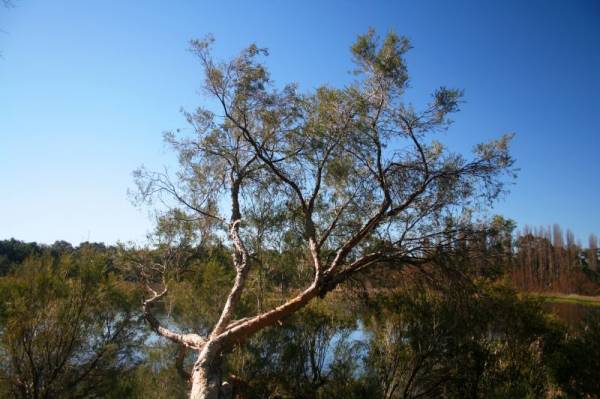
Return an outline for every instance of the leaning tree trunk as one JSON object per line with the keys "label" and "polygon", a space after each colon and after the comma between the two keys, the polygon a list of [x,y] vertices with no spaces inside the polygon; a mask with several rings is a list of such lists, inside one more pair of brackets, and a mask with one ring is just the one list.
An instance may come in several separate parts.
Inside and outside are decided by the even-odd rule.
{"label": "leaning tree trunk", "polygon": [[221,380],[221,364],[222,360],[218,344],[209,340],[200,353],[192,371],[191,378],[192,386],[190,395],[190,399],[222,399],[221,390],[222,383]]}

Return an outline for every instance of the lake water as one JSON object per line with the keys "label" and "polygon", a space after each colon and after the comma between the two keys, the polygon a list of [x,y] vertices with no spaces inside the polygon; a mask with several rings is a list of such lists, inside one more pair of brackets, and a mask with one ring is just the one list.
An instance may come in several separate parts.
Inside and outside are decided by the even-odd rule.
{"label": "lake water", "polygon": [[548,302],[543,304],[544,309],[556,315],[561,320],[571,325],[579,324],[587,315],[594,313],[600,315],[600,307],[594,306],[588,306],[580,304],[570,303]]}

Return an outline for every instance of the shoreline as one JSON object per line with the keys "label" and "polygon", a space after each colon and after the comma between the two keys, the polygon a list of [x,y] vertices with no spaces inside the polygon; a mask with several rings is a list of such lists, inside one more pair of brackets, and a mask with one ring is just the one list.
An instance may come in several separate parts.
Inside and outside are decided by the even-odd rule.
{"label": "shoreline", "polygon": [[600,296],[589,296],[574,294],[548,293],[525,293],[525,295],[535,297],[541,298],[545,302],[564,303],[571,304],[575,304],[587,306],[600,307]]}

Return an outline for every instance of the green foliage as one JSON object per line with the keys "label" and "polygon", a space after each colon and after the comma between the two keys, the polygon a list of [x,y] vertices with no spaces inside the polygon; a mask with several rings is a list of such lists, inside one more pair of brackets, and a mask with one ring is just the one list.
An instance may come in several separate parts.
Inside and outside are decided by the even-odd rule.
{"label": "green foliage", "polygon": [[[281,326],[266,330],[251,339],[243,349],[237,348],[230,360],[229,369],[237,378],[238,393],[258,398],[330,398],[335,397],[358,398],[454,398],[477,397],[493,398],[592,397],[597,390],[598,325],[591,321],[575,333],[566,334],[566,327],[548,315],[537,300],[520,298],[511,290],[501,285],[482,282],[468,289],[444,292],[418,289],[413,286],[393,294],[388,293],[367,299],[358,315],[340,309],[350,309],[346,299],[339,297],[327,306],[321,302],[291,317]],[[319,353],[326,353],[321,362],[317,361]]]}
{"label": "green foliage", "polygon": [[372,28],[364,35],[360,35],[351,49],[355,58],[355,62],[363,69],[358,72],[371,73],[378,75],[393,82],[399,89],[403,89],[408,80],[408,74],[403,55],[410,49],[410,44],[407,38],[399,36],[392,32],[388,33],[385,38],[382,45],[378,47],[380,40]]}
{"label": "green foliage", "polygon": [[128,285],[106,271],[106,257],[91,251],[83,251],[78,254],[65,254],[55,257],[49,255],[29,258],[13,272],[0,280],[0,354],[1,360],[0,376],[3,390],[16,397],[29,398],[86,397],[120,397],[128,392],[127,380],[131,371],[139,359],[136,354],[144,334],[138,319],[133,314],[138,305],[135,293]]}
{"label": "green foliage", "polygon": [[225,301],[234,277],[234,272],[230,260],[219,254],[214,254],[205,261],[194,261],[186,274],[191,277],[170,282],[170,299],[168,311],[177,323],[188,328],[198,328],[202,331],[206,330],[218,319],[221,307]]}
{"label": "green foliage", "polygon": [[[547,314],[536,299],[521,298],[504,286],[482,279],[474,284],[456,285],[446,280],[437,291],[407,282],[402,290],[375,289],[362,301],[339,292],[326,301],[318,300],[300,312],[250,338],[243,347],[234,347],[223,367],[223,374],[240,397],[273,398],[394,398],[401,397],[448,398],[481,397],[492,398],[597,397],[600,319],[596,314],[569,328]],[[139,320],[139,293],[132,288],[131,275],[121,272],[111,250],[97,245],[85,245],[75,249],[27,258],[0,280],[0,396],[31,398],[96,397],[119,398],[187,398],[189,385],[175,370],[176,347],[148,334],[146,325]],[[181,331],[206,329],[217,317],[233,277],[230,257],[223,247],[192,251],[181,274],[170,276],[169,286],[172,293],[156,314]],[[262,251],[261,258],[263,273],[275,273],[275,265],[289,263],[289,272],[263,286],[263,306],[274,306],[285,297],[278,282],[294,287],[303,278],[289,258],[293,252]],[[509,221],[496,218],[490,252],[512,227]],[[257,311],[256,297],[248,295],[240,304],[240,313]],[[380,279],[393,281],[393,272],[382,269]],[[190,351],[184,362],[188,370],[195,359]],[[258,271],[249,283],[257,283]]]}
{"label": "green foliage", "polygon": [[351,315],[330,307],[324,301],[313,302],[309,307],[287,319],[282,325],[262,331],[247,342],[243,349],[238,348],[231,357],[229,367],[244,383],[243,392],[251,397],[271,397],[275,396],[283,398],[325,398],[334,396],[335,387],[343,387],[354,378],[352,362],[357,356],[359,349],[357,345],[349,339],[350,333],[356,329],[356,321]]}
{"label": "green foliage", "polygon": [[591,313],[568,333],[556,351],[548,355],[548,361],[552,366],[553,376],[564,391],[566,397],[581,398],[593,398],[598,397],[600,390],[600,355],[600,313]]}
{"label": "green foliage", "polygon": [[[188,370],[197,357],[196,375],[218,392],[223,377],[240,396],[272,398],[385,398],[542,397],[549,394],[592,395],[597,386],[590,372],[579,370],[575,364],[586,348],[597,350],[598,331],[593,323],[566,335],[564,327],[548,318],[537,302],[518,298],[512,291],[491,282],[512,259],[512,222],[498,218],[480,232],[463,216],[498,199],[516,172],[509,150],[511,135],[476,146],[471,160],[444,147],[432,137],[449,126],[462,101],[463,91],[444,87],[434,90],[429,103],[419,110],[402,97],[409,80],[405,57],[410,41],[391,32],[382,40],[371,29],[352,46],[357,79],[343,88],[323,87],[301,94],[296,85],[275,86],[263,61],[267,51],[252,44],[228,62],[214,61],[211,52],[212,38],[191,42],[205,72],[203,89],[222,108],[217,112],[202,108],[183,114],[192,128],[165,133],[165,140],[179,156],[176,173],[136,170],[137,201],[161,203],[152,247],[111,249],[90,244],[76,248],[61,241],[48,248],[27,247],[11,241],[0,266],[0,326],[1,393],[28,398],[85,397],[184,397],[189,387],[173,368],[176,356]],[[359,314],[352,314],[348,299],[338,294],[330,303],[319,301],[343,282],[367,272],[371,283],[390,280],[366,293],[372,296]],[[385,267],[409,268],[436,281],[435,287],[406,283],[401,291],[392,289],[398,276]],[[164,344],[139,323],[139,296],[128,283],[143,283],[148,293],[141,308],[153,331],[180,345]],[[587,356],[582,365],[597,370],[597,361]],[[471,284],[455,285],[450,270]],[[181,352],[194,347],[201,355]]]}
{"label": "green foliage", "polygon": [[147,343],[144,352],[145,357],[143,362],[137,366],[132,377],[130,396],[127,397],[143,399],[183,399],[188,397],[188,384],[177,372],[174,365],[175,353],[173,345],[169,343],[162,343],[158,342],[152,343]]}
{"label": "green foliage", "polygon": [[404,397],[484,397],[488,398],[540,397],[548,388],[548,374],[542,358],[541,345],[555,339],[555,332],[540,306],[535,302],[519,300],[511,291],[499,286],[492,285],[461,293],[450,294],[412,289],[395,296],[376,302],[377,313],[370,318],[373,336],[366,362],[367,368],[366,383],[375,397],[395,398]]}

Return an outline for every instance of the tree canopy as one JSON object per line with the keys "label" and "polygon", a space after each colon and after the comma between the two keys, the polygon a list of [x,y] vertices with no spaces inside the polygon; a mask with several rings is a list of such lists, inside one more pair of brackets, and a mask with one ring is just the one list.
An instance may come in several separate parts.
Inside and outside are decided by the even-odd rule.
{"label": "tree canopy", "polygon": [[[219,359],[232,347],[258,331],[299,310],[317,296],[323,296],[351,276],[380,264],[417,265],[430,260],[432,252],[450,244],[455,236],[448,234],[448,219],[459,221],[464,210],[491,203],[503,192],[506,178],[514,176],[513,161],[508,150],[511,134],[494,141],[476,145],[471,159],[450,151],[434,137],[451,124],[450,115],[458,111],[463,92],[443,87],[435,90],[428,105],[421,110],[402,100],[409,81],[405,55],[410,48],[408,39],[389,32],[382,40],[371,30],[357,39],[351,50],[355,66],[353,83],[341,88],[325,86],[303,94],[295,83],[279,87],[272,82],[264,60],[267,50],[252,44],[228,62],[213,59],[211,49],[214,41],[211,37],[191,43],[204,71],[203,91],[218,107],[202,107],[184,114],[192,129],[166,133],[165,140],[178,153],[179,167],[174,175],[142,169],[135,172],[140,200],[160,199],[168,208],[159,225],[161,243],[182,245],[199,240],[226,241],[236,276],[218,319],[208,334],[174,332],[161,325],[151,312],[152,305],[166,295],[170,270],[177,269],[177,256],[160,263],[139,261],[136,266],[145,278],[150,296],[143,305],[147,319],[158,333],[199,353],[192,372],[192,397],[216,397],[220,388]],[[305,272],[305,283],[284,302],[256,314],[243,314],[238,306],[247,289],[247,280],[261,251],[278,251],[294,247],[298,256],[290,261]]]}

